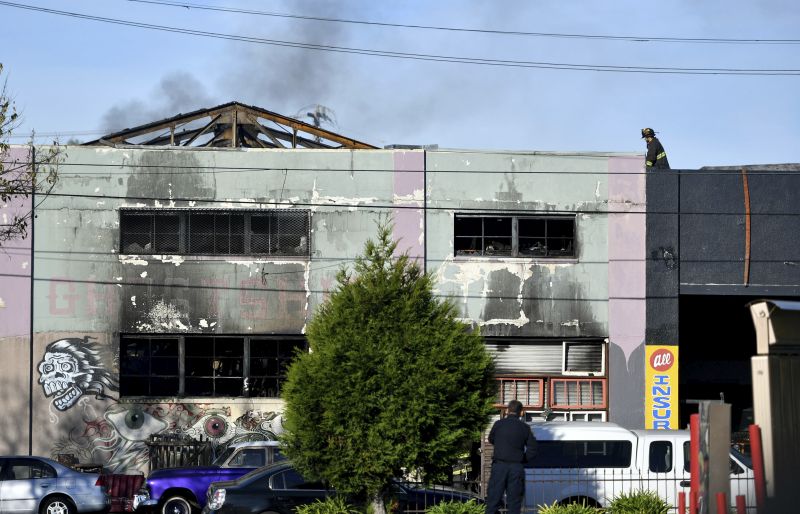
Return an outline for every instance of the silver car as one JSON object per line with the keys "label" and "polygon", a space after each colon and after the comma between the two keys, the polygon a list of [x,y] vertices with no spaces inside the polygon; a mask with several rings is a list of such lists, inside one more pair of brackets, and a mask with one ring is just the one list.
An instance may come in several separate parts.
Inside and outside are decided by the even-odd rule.
{"label": "silver car", "polygon": [[105,489],[101,475],[94,473],[83,473],[75,471],[47,458],[23,456],[0,457],[0,514],[57,514],[102,513],[108,512],[110,505],[110,499]]}

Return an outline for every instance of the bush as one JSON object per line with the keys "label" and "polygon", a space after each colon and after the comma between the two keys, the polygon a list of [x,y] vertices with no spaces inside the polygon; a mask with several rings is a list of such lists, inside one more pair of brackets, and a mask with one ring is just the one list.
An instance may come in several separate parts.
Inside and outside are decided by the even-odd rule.
{"label": "bush", "polygon": [[331,497],[324,500],[317,500],[313,503],[297,506],[295,509],[296,514],[359,514],[360,511],[350,505],[341,497]]}
{"label": "bush", "polygon": [[609,506],[608,511],[609,514],[667,514],[670,508],[669,504],[662,499],[655,493],[651,491],[639,491],[629,494],[622,494],[613,500]]}
{"label": "bush", "polygon": [[603,509],[587,505],[585,501],[582,503],[575,502],[564,505],[555,502],[551,505],[538,506],[538,514],[600,514],[605,512]]}
{"label": "bush", "polygon": [[425,514],[484,514],[485,509],[484,505],[480,504],[474,500],[470,500],[466,502],[452,501],[444,501],[430,507],[425,510]]}

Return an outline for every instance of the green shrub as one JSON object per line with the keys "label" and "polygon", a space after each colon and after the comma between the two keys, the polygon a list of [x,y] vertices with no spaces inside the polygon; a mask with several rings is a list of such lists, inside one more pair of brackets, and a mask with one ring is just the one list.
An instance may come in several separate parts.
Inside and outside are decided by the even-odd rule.
{"label": "green shrub", "polygon": [[564,505],[555,502],[551,505],[538,506],[538,514],[601,514],[605,512],[602,508],[587,505],[584,499],[584,502],[580,503],[575,502]]}
{"label": "green shrub", "polygon": [[313,503],[302,505],[295,507],[296,514],[359,514],[360,511],[350,505],[341,497],[331,497],[324,500],[317,500]]}
{"label": "green shrub", "polygon": [[669,504],[662,499],[655,493],[651,491],[637,491],[630,494],[621,494],[612,501],[608,509],[608,514],[667,514],[670,508]]}
{"label": "green shrub", "polygon": [[430,507],[425,510],[425,514],[484,514],[485,507],[472,499],[466,502],[452,501],[444,501]]}

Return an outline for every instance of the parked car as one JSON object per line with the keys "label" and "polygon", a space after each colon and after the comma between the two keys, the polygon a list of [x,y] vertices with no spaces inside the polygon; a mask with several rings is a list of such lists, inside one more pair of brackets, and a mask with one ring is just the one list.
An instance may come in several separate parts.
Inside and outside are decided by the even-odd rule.
{"label": "parked car", "polygon": [[110,500],[100,474],[75,471],[47,458],[31,456],[9,456],[0,458],[0,514],[28,514],[32,513],[53,514],[103,513],[110,509]]}
{"label": "parked car", "polygon": [[[690,435],[688,430],[629,430],[613,423],[601,422],[533,422],[531,426],[537,441],[538,454],[526,471],[526,485],[525,506],[531,512],[536,512],[537,507],[554,503],[585,502],[593,506],[607,507],[611,500],[623,493],[629,494],[639,489],[652,490],[671,505],[676,506],[678,493],[682,491],[688,496],[690,484]],[[730,504],[735,506],[735,495],[745,495],[747,505],[755,505],[754,476],[750,459],[732,449],[730,456]]]}
{"label": "parked car", "polygon": [[231,444],[223,453],[218,456],[210,466],[196,467],[167,468],[154,471],[148,475],[143,489],[134,499],[134,509],[139,510],[157,510],[162,514],[188,514],[199,511],[205,504],[207,489],[212,482],[235,479],[255,469],[282,459],[277,441],[255,441]]}
{"label": "parked car", "polygon": [[[336,491],[326,487],[323,483],[305,480],[300,473],[296,471],[287,460],[254,471],[236,480],[213,483],[209,489],[204,514],[218,513],[223,514],[258,514],[266,512],[281,514],[293,514],[295,507],[336,495]],[[482,504],[482,500],[472,493],[442,486],[423,487],[402,481],[394,481],[392,495],[397,503],[392,512],[415,512],[422,513],[426,508],[443,501],[464,501],[474,500]]]}

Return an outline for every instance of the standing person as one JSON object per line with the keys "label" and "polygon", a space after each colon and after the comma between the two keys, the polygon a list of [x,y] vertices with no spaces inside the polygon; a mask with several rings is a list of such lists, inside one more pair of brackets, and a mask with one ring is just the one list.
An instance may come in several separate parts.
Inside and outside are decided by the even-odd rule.
{"label": "standing person", "polygon": [[488,486],[488,493],[485,514],[496,514],[500,506],[504,491],[506,494],[507,510],[508,514],[520,514],[522,500],[524,493],[524,463],[532,460],[536,454],[536,442],[530,426],[520,419],[523,409],[521,402],[513,400],[508,403],[506,417],[495,422],[489,434],[489,442],[494,445],[491,474]]}
{"label": "standing person", "polygon": [[655,137],[655,131],[651,128],[645,128],[641,130],[642,138],[646,140],[647,147],[646,162],[646,167],[648,170],[652,169],[670,169],[666,153],[658,138]]}

